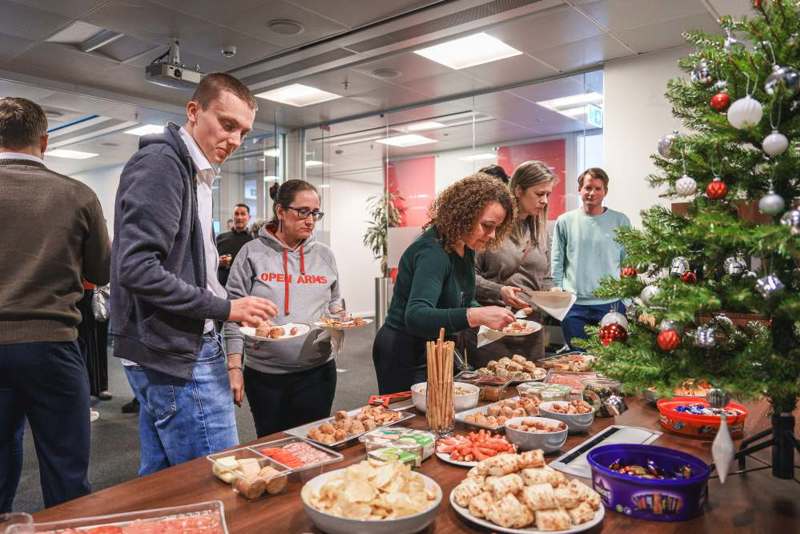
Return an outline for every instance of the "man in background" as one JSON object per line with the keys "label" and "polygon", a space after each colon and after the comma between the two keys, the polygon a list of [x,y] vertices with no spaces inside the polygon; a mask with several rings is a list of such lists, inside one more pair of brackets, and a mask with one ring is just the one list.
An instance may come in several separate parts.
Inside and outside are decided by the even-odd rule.
{"label": "man in background", "polygon": [[255,325],[278,314],[274,303],[252,296],[229,301],[216,275],[219,262],[212,229],[212,186],[219,167],[241,144],[255,120],[256,100],[245,85],[226,73],[210,73],[201,80],[186,107],[187,120],[182,128],[170,123],[161,135],[140,137],[140,148],[123,168],[115,203],[115,238],[112,251],[112,282],[111,333],[114,339],[114,354],[122,359],[130,386],[139,402],[140,476],[239,444],[229,374],[242,372],[241,365],[229,366],[215,322],[227,320]]}
{"label": "man in background", "polygon": [[630,227],[628,216],[604,206],[603,202],[608,192],[609,177],[602,168],[589,168],[579,176],[578,183],[582,206],[559,216],[555,226],[551,251],[551,264],[554,287],[574,293],[577,299],[562,321],[562,331],[566,342],[575,350],[571,340],[578,338],[586,339],[585,326],[598,324],[604,315],[610,311],[625,313],[625,307],[621,300],[597,298],[594,294],[602,279],[608,276],[619,277],[620,268],[625,256],[624,248],[615,240],[616,230],[621,227]]}
{"label": "man in background", "polygon": [[220,284],[225,287],[230,272],[230,268],[237,254],[242,247],[253,238],[248,229],[248,225],[250,218],[249,206],[240,203],[235,205],[233,216],[233,226],[231,230],[217,236],[216,240],[216,244],[219,255],[219,262],[218,277]]}
{"label": "man in background", "polygon": [[0,98],[0,302],[0,512],[10,511],[21,473],[22,451],[22,430],[26,417],[33,433],[39,464],[44,506],[49,507],[89,493],[90,489],[87,474],[90,454],[89,387],[85,358],[77,344],[77,326],[82,318],[76,305],[83,295],[82,278],[101,286],[109,281],[109,239],[101,206],[95,193],[83,183],[49,170],[42,159],[48,143],[46,116],[40,106],[24,98]]}

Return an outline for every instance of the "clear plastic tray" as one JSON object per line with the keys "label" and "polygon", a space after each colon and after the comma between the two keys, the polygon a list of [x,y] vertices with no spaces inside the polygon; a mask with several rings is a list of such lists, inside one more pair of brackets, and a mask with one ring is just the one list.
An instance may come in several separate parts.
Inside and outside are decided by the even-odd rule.
{"label": "clear plastic tray", "polygon": [[[319,444],[325,447],[337,449],[343,448],[352,444],[358,443],[358,438],[370,430],[349,436],[337,442],[331,443],[321,443],[307,437],[309,431],[313,428],[327,422],[331,422],[335,420],[335,416],[322,419],[284,431],[284,433]],[[376,428],[396,425],[402,422],[416,417],[416,414],[411,412],[392,410],[400,414],[400,418],[392,423],[386,424]],[[347,411],[348,415],[353,416],[357,415],[363,407]]]}
{"label": "clear plastic tray", "polygon": [[[335,451],[329,449],[310,440],[295,436],[275,440],[261,443],[252,444],[249,448],[254,451],[263,456],[260,450],[266,448],[281,448],[293,443],[303,443],[326,455],[329,459],[311,463],[298,467],[285,466],[291,471],[297,473],[323,467],[323,466],[339,462],[343,460],[343,455]],[[273,461],[280,463],[279,459]]]}
{"label": "clear plastic tray", "polygon": [[105,526],[129,526],[137,522],[161,520],[199,518],[204,516],[217,517],[216,528],[204,530],[191,529],[192,532],[207,534],[228,534],[223,505],[221,500],[210,501],[187,505],[122,513],[41,523],[36,523],[32,525],[13,525],[5,531],[9,534],[24,534],[54,532],[66,529],[73,529],[78,531]]}

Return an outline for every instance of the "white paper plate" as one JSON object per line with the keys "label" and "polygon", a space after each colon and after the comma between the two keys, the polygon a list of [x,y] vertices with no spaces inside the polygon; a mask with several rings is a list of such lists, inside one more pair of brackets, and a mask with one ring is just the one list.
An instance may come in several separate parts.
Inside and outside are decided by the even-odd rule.
{"label": "white paper plate", "polygon": [[517,337],[530,335],[541,330],[543,325],[535,321],[525,320],[519,319],[515,322],[522,322],[526,323],[526,330],[521,332],[506,332],[502,330],[491,330],[505,336],[513,337]]}
{"label": "white paper plate", "polygon": [[593,519],[585,523],[573,527],[569,529],[554,531],[543,531],[538,529],[533,526],[521,529],[505,528],[495,524],[490,521],[473,516],[468,509],[460,506],[454,501],[454,491],[450,492],[450,504],[457,513],[471,522],[495,532],[499,532],[511,534],[519,534],[542,533],[546,532],[550,533],[554,532],[558,534],[571,534],[585,531],[593,527],[602,522],[605,514],[605,507],[601,505],[597,510]]}
{"label": "white paper plate", "polygon": [[473,467],[477,465],[479,461],[459,461],[451,459],[450,454],[437,451],[436,456],[443,461],[450,464],[463,467]]}
{"label": "white paper plate", "polygon": [[328,330],[346,330],[362,328],[373,323],[373,319],[363,318],[363,323],[358,325],[351,325],[345,324],[339,327],[330,326],[325,323],[321,321],[313,322],[314,326]]}
{"label": "white paper plate", "polygon": [[[283,328],[285,335],[279,338],[262,337],[255,334],[256,328],[245,326],[240,326],[240,332],[247,337],[258,341],[271,342],[279,342],[303,336],[310,332],[310,326],[302,323],[288,323],[283,325],[276,325],[274,326]],[[298,330],[295,335],[288,335],[292,327],[296,327]]]}

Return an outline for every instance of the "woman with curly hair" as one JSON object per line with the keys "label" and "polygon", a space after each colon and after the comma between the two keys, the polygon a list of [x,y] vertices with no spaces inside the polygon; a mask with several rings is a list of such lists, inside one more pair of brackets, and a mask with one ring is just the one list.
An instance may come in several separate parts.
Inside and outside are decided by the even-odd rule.
{"label": "woman with curly hair", "polygon": [[[520,164],[515,170],[508,186],[513,196],[517,210],[517,216],[509,238],[502,242],[497,249],[477,254],[476,268],[477,274],[476,300],[483,305],[506,305],[516,309],[527,309],[531,312],[528,319],[541,321],[539,314],[534,314],[524,296],[524,290],[547,291],[554,287],[550,270],[550,239],[547,229],[547,209],[556,178],[543,162],[531,160]],[[475,330],[464,331],[465,342],[471,362],[476,367],[483,366],[490,360],[518,353],[531,361],[544,357],[544,338],[542,330],[528,336],[506,337],[477,349],[477,339]]]}
{"label": "woman with curly hair", "polygon": [[373,354],[380,394],[409,390],[412,384],[427,380],[425,340],[436,338],[441,327],[449,337],[468,328],[484,325],[499,330],[514,321],[513,313],[500,306],[480,306],[475,300],[475,252],[496,247],[510,233],[515,217],[514,204],[508,189],[498,179],[479,173],[456,182],[440,193],[430,209],[430,220],[423,232],[406,250],[400,260],[398,274],[390,307],[384,324],[378,332],[373,345]]}

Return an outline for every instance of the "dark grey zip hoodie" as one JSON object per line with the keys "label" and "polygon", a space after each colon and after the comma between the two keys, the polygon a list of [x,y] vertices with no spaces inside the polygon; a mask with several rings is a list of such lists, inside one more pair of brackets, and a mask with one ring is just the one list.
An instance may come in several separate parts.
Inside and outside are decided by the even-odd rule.
{"label": "dark grey zip hoodie", "polygon": [[206,289],[206,271],[203,242],[198,214],[194,164],[175,124],[170,124],[162,135],[147,136],[140,138],[140,148],[127,163],[122,172],[115,202],[115,218],[111,265],[111,313],[110,330],[114,340],[114,355],[179,378],[189,379],[202,341],[203,326],[206,319],[226,320],[230,312],[230,302],[214,295]]}
{"label": "dark grey zip hoodie", "polygon": [[324,364],[332,358],[329,332],[312,326],[324,313],[340,306],[341,302],[336,263],[331,249],[311,236],[295,249],[290,250],[272,234],[269,227],[265,225],[260,231],[258,239],[246,243],[237,255],[231,268],[226,288],[229,300],[251,295],[269,299],[277,305],[280,314],[271,322],[277,325],[289,323],[305,323],[312,327],[307,335],[284,341],[261,342],[243,338],[237,323],[228,322],[225,326],[225,338],[228,354],[244,352],[245,365],[258,371],[274,374],[283,374],[305,370]]}

